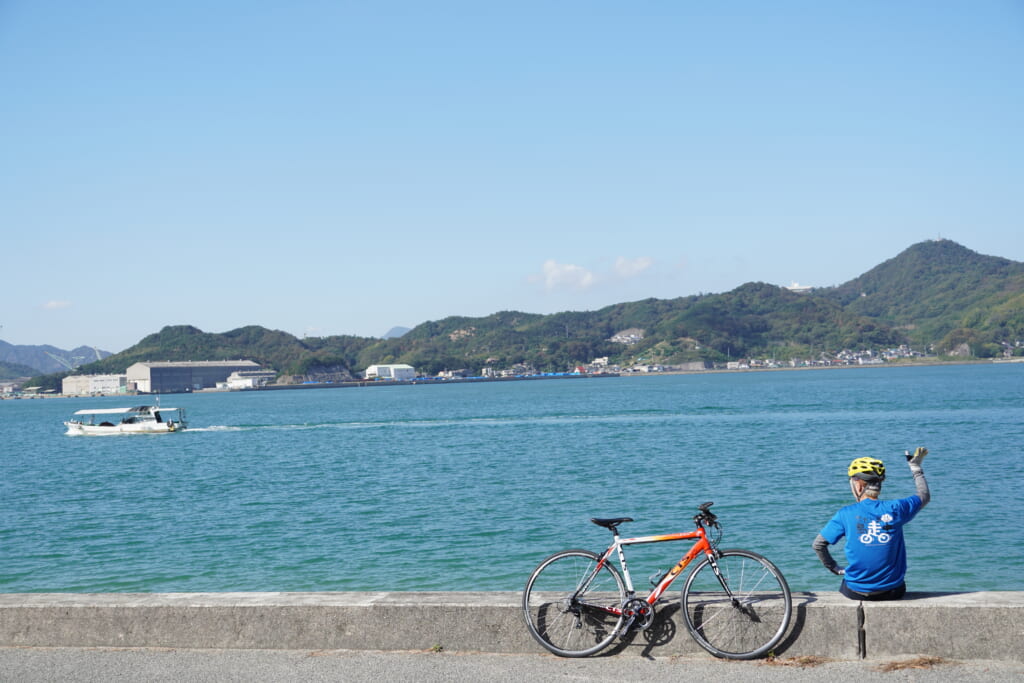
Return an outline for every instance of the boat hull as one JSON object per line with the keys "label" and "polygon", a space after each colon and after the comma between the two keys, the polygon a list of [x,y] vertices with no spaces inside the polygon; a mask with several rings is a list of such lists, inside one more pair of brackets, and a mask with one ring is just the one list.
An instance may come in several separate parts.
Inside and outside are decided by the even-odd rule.
{"label": "boat hull", "polygon": [[145,434],[174,433],[185,429],[181,425],[172,422],[131,424],[115,424],[107,426],[85,424],[73,422],[64,422],[68,434],[77,435],[101,435],[124,434]]}

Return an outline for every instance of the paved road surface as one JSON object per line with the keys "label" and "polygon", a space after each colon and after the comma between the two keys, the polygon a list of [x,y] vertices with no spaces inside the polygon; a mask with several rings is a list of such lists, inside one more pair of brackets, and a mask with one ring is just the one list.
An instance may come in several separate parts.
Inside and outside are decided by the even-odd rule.
{"label": "paved road surface", "polygon": [[577,661],[539,654],[513,655],[443,652],[295,651],[283,650],[201,650],[118,648],[0,648],[0,683],[50,683],[54,681],[110,681],[196,683],[209,681],[218,683],[264,681],[314,683],[332,681],[383,683],[389,681],[441,682],[528,681],[641,681],[651,683],[686,680],[728,682],[855,680],[862,683],[909,681],[965,683],[1024,680],[1024,662],[967,661],[938,663],[929,667],[882,671],[883,667],[902,660],[811,662],[801,666],[793,659],[780,663],[720,661],[709,657],[674,657],[651,659],[632,656],[595,657]]}

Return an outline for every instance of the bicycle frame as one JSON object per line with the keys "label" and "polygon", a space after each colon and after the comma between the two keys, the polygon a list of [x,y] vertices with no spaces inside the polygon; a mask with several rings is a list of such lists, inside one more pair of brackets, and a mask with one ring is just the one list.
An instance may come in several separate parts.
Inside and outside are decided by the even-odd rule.
{"label": "bicycle frame", "polygon": [[[715,656],[731,659],[751,659],[766,654],[783,639],[792,618],[791,592],[783,576],[771,562],[756,552],[737,548],[720,550],[721,528],[709,501],[698,506],[699,513],[693,517],[696,529],[688,532],[621,537],[618,526],[635,520],[629,517],[593,518],[589,521],[612,532],[613,541],[602,553],[576,548],[554,553],[537,565],[527,582],[522,599],[523,616],[533,638],[543,647],[558,656],[581,657],[598,653],[624,634],[637,629],[648,632],[647,639],[652,643],[673,631],[671,612],[658,616],[657,610],[671,584],[691,565],[680,596],[680,619],[697,644]],[[627,564],[626,546],[691,540],[692,546],[666,573],[651,575],[652,591],[638,595]]]}
{"label": "bicycle frame", "polygon": [[[617,554],[627,593],[628,600],[634,598],[636,594],[628,568],[623,548],[630,545],[636,545],[696,539],[695,543],[685,555],[667,572],[644,600],[653,607],[673,582],[693,560],[703,553],[713,561],[715,557],[715,552],[707,536],[707,531],[703,525],[699,525],[695,531],[670,534],[620,538],[617,530],[613,530],[614,540],[601,556],[590,578],[594,578],[610,559],[613,553]],[[717,566],[713,564],[715,573],[728,595],[732,598],[731,592],[719,573]],[[620,606],[601,608],[612,614],[621,615],[624,609]],[[581,588],[585,588],[591,582],[587,580]]]}

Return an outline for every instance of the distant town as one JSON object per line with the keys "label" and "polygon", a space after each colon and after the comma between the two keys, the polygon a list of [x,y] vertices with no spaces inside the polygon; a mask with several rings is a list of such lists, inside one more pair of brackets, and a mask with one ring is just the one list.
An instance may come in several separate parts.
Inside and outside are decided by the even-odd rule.
{"label": "distant town", "polygon": [[[639,363],[624,367],[610,362],[606,356],[563,372],[542,373],[524,363],[500,369],[489,366],[475,372],[465,369],[446,371],[427,377],[408,364],[383,364],[370,366],[357,376],[345,373],[314,377],[282,375],[251,360],[217,361],[175,361],[134,363],[122,374],[69,375],[63,379],[61,393],[45,392],[51,396],[94,396],[185,393],[219,391],[241,391],[377,385],[592,377],[655,374],[865,366],[920,362],[939,359],[905,345],[879,350],[844,350],[834,355],[811,358],[780,360],[772,358],[741,358],[718,364],[702,361],[671,365]],[[40,396],[44,393],[15,381],[0,382],[0,398],[20,398]],[[1012,359],[1024,363],[1024,357]]]}

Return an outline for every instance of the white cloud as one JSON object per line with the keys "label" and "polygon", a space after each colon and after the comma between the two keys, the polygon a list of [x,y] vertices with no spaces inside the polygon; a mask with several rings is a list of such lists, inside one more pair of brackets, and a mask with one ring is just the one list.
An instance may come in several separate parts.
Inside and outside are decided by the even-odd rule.
{"label": "white cloud", "polygon": [[646,271],[654,265],[654,259],[645,256],[630,258],[620,256],[615,261],[610,271],[596,273],[578,264],[560,263],[553,259],[546,260],[542,265],[540,274],[531,276],[530,281],[541,283],[545,290],[587,290],[601,283],[607,283],[615,279],[624,280],[635,277]]}
{"label": "white cloud", "polygon": [[622,278],[630,278],[638,275],[646,270],[653,265],[653,259],[646,257],[639,257],[630,259],[625,257],[618,257],[615,263],[614,270],[617,275]]}
{"label": "white cloud", "polygon": [[43,304],[42,307],[45,310],[58,310],[68,308],[72,306],[71,302],[65,301],[52,300]]}
{"label": "white cloud", "polygon": [[594,274],[581,266],[570,264],[562,264],[550,259],[543,264],[540,278],[543,282],[545,289],[550,290],[565,288],[582,290],[591,287],[596,281]]}

